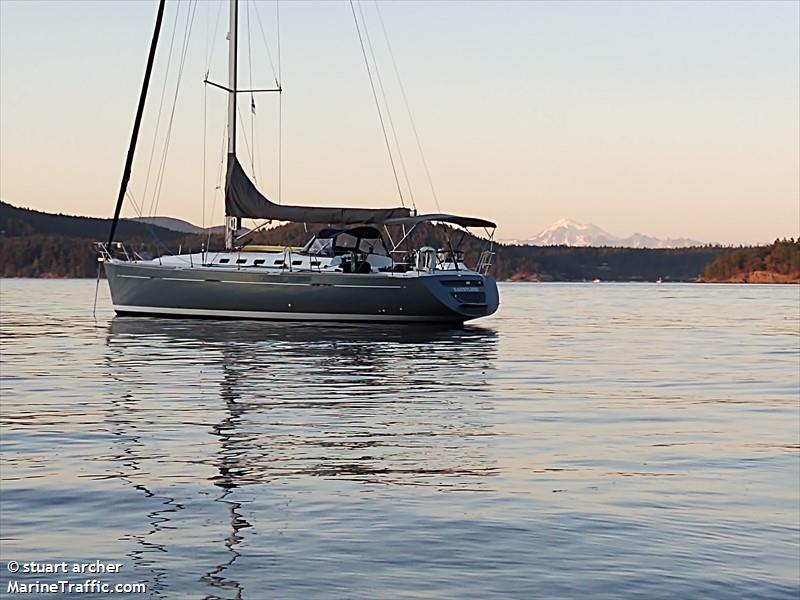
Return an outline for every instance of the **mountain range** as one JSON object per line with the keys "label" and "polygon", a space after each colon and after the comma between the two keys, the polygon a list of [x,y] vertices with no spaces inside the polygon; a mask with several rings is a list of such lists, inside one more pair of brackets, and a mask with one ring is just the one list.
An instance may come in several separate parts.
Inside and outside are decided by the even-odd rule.
{"label": "mountain range", "polygon": [[157,226],[173,231],[188,234],[222,234],[226,231],[224,225],[214,226],[206,228],[200,227],[181,219],[170,217],[140,217],[125,219],[127,220]]}
{"label": "mountain range", "polygon": [[703,246],[703,242],[686,238],[670,239],[663,240],[655,237],[637,233],[625,238],[616,236],[595,225],[578,223],[570,219],[563,218],[530,239],[522,240],[508,240],[504,242],[517,245],[545,246],[596,247],[656,248],[677,248]]}

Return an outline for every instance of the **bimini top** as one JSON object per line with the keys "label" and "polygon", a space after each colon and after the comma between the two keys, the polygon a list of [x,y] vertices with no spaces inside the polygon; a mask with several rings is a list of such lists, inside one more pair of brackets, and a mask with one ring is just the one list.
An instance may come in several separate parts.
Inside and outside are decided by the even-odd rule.
{"label": "bimini top", "polygon": [[348,229],[338,228],[328,228],[320,230],[316,235],[317,238],[324,239],[333,238],[342,233],[346,233],[355,238],[375,239],[380,237],[380,232],[376,228],[368,226],[361,226]]}
{"label": "bimini top", "polygon": [[406,208],[371,209],[357,208],[310,207],[283,205],[275,204],[261,194],[246,174],[235,156],[229,154],[225,194],[226,215],[235,217],[322,224],[382,224],[391,219],[411,217],[411,211]]}
{"label": "bimini top", "polygon": [[496,224],[490,221],[480,218],[468,217],[446,214],[426,214],[420,215],[385,219],[384,223],[388,225],[395,224],[416,225],[422,222],[438,222],[455,224],[464,227],[477,227],[496,228]]}

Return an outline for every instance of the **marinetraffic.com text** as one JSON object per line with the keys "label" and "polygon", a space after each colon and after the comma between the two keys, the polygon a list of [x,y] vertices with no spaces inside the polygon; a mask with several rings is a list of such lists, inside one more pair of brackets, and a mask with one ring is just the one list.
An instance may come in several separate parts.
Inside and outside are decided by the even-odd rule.
{"label": "marinetraffic.com text", "polygon": [[142,582],[122,583],[101,579],[100,576],[116,575],[122,572],[123,563],[96,560],[88,562],[42,562],[32,561],[22,562],[11,560],[4,567],[9,579],[1,589],[7,594],[113,594],[117,593],[134,594],[147,592],[147,584]]}

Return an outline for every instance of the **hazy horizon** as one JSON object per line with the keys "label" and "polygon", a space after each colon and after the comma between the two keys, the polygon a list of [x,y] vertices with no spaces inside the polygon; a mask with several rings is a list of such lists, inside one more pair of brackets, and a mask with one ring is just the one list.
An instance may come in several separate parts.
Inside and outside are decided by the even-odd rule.
{"label": "hazy horizon", "polygon": [[[382,2],[380,6],[443,211],[487,217],[499,223],[498,239],[528,239],[565,216],[624,237],[637,232],[660,238],[687,238],[725,244],[766,243],[780,237],[800,237],[800,4],[793,2],[471,2]],[[29,2],[2,0],[0,10],[0,198],[16,206],[86,216],[112,216],[157,5],[155,0],[126,2]],[[396,207],[399,203],[348,2],[284,2],[280,4],[283,101],[283,203]],[[225,93],[207,89],[207,168],[203,174],[203,76],[210,65],[210,79],[225,83],[227,12],[215,0],[197,4],[157,214],[208,226],[221,223],[221,200],[212,208],[225,118]],[[171,37],[179,12],[161,129],[168,119],[183,28],[190,2],[168,3],[131,184],[133,195],[142,200]],[[363,2],[363,8],[420,212],[436,212],[396,83],[373,2]],[[253,54],[253,86],[271,86],[274,78],[261,37],[260,19],[274,58],[276,51],[274,2],[242,3],[240,56]],[[277,97],[257,95],[255,173],[262,191],[277,200],[276,129]],[[250,98],[242,95],[240,158],[250,168]],[[240,63],[240,81],[249,86],[250,70],[246,56]],[[252,49],[248,46],[244,16],[250,9]],[[155,146],[154,177],[160,160],[163,130]],[[122,216],[138,216],[129,201]]]}

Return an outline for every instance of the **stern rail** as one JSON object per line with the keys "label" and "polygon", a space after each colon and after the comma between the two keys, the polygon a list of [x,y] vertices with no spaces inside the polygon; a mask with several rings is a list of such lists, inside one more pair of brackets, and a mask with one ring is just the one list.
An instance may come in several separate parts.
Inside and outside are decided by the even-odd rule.
{"label": "stern rail", "polygon": [[478,260],[476,267],[476,271],[482,275],[486,275],[493,264],[493,260],[496,254],[496,252],[489,250],[484,250],[481,254]]}

